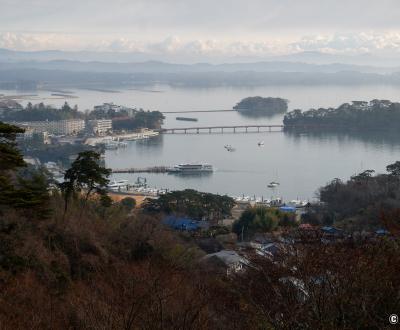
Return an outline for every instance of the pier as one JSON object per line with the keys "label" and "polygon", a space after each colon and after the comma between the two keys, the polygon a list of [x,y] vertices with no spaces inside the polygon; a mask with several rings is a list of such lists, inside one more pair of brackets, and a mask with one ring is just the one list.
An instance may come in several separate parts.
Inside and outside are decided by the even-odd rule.
{"label": "pier", "polygon": [[172,128],[163,128],[157,131],[160,133],[167,134],[195,134],[206,133],[210,134],[221,133],[219,134],[228,133],[250,133],[273,132],[280,132],[284,130],[284,125],[264,125],[251,124],[247,125],[243,125],[223,126],[210,126],[194,127]]}
{"label": "pier", "polygon": [[136,168],[115,169],[112,169],[112,173],[166,173],[169,171],[170,167],[164,166],[153,166],[155,167]]}
{"label": "pier", "polygon": [[191,113],[204,113],[221,112],[237,112],[237,110],[229,109],[215,109],[211,110],[194,110],[176,111],[162,111],[163,114],[174,114]]}

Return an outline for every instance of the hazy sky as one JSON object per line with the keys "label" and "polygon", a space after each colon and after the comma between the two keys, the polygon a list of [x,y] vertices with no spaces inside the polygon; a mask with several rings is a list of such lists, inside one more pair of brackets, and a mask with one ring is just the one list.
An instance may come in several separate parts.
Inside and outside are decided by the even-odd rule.
{"label": "hazy sky", "polygon": [[259,56],[292,53],[307,50],[317,50],[322,52],[351,54],[370,53],[396,56],[400,50],[400,0],[249,0],[245,1],[233,0],[52,0],[0,0],[0,47],[19,50],[42,50],[46,49],[136,51],[152,54],[158,53],[179,54],[203,54],[214,56],[236,55],[241,56]]}

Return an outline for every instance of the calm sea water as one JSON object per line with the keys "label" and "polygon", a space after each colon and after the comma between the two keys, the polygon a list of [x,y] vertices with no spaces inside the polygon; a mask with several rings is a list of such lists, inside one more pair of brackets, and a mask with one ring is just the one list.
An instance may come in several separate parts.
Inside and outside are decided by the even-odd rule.
{"label": "calm sea water", "polygon": [[[319,135],[293,135],[280,133],[199,135],[165,135],[146,141],[130,142],[128,148],[115,151],[106,151],[106,165],[113,168],[139,167],[161,165],[171,165],[183,162],[201,161],[213,164],[217,170],[213,174],[206,176],[180,176],[164,174],[144,174],[151,186],[160,188],[177,189],[192,188],[197,190],[234,195],[280,196],[287,200],[295,198],[310,199],[314,198],[318,187],[337,177],[345,180],[352,175],[366,169],[374,169],[382,173],[386,165],[400,159],[400,137],[384,137],[374,134],[367,134],[361,136]],[[282,97],[288,99],[290,109],[300,108],[304,109],[333,106],[354,100],[370,100],[374,98],[389,99],[393,101],[400,101],[400,88],[386,85],[368,86],[274,86],[251,88],[174,88],[167,86],[157,86],[149,87],[144,90],[124,90],[119,93],[109,93],[81,90],[71,90],[80,98],[72,99],[54,98],[47,92],[41,92],[31,101],[59,105],[66,101],[73,105],[77,104],[81,110],[90,109],[95,105],[107,102],[153,110],[169,111],[229,109],[244,97],[257,95],[264,96]],[[282,122],[282,116],[267,118],[248,118],[233,112],[222,113],[187,114],[187,116],[198,118],[198,122],[184,122],[175,120],[176,114],[168,114],[164,126],[171,127],[243,124],[248,123],[277,124]],[[267,184],[271,181],[278,181],[282,184],[275,190],[268,189]],[[223,148],[224,144],[230,144],[236,148],[235,152],[229,153]],[[132,174],[115,176],[135,181],[138,175]],[[260,147],[256,144],[263,139],[265,147]],[[7,91],[0,91],[0,94],[11,94]]]}

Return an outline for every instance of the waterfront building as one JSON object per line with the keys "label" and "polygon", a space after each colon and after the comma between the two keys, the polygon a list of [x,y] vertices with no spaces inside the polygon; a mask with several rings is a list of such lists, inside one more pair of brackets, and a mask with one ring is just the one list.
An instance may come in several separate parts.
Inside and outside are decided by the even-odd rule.
{"label": "waterfront building", "polygon": [[41,144],[51,144],[50,136],[49,135],[47,131],[42,132],[38,132],[31,128],[25,128],[25,132],[17,134],[17,141],[30,142],[34,142],[34,141]]}
{"label": "waterfront building", "polygon": [[124,106],[117,105],[111,102],[112,103],[103,103],[102,105],[94,106],[94,110],[96,111],[105,113],[105,114],[110,111],[114,111],[117,113],[122,112],[120,111],[125,111],[129,117],[133,117],[136,111],[136,109],[129,108]]}
{"label": "waterfront building", "polygon": [[97,120],[89,120],[88,125],[93,133],[97,135],[104,135],[108,133],[112,130],[112,120],[110,119],[101,119]]}
{"label": "waterfront building", "polygon": [[12,123],[26,129],[30,129],[36,132],[48,132],[49,134],[64,135],[71,135],[79,133],[85,129],[85,121],[80,119],[69,119],[71,120],[49,121],[40,121],[20,122]]}

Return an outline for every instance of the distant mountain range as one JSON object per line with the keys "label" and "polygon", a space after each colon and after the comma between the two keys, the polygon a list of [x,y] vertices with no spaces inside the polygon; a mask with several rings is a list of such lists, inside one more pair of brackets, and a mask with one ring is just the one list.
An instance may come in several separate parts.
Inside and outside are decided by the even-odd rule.
{"label": "distant mountain range", "polygon": [[[149,61],[149,55],[141,53],[105,52],[82,51],[76,52],[59,51],[55,50],[26,52],[0,49],[0,69],[26,68],[103,72],[184,72],[214,72],[218,71],[225,72],[247,71],[262,72],[323,72],[330,73],[344,71],[353,71],[371,73],[391,73],[400,71],[400,61],[396,59],[380,59],[370,55],[350,56],[343,56],[327,54],[316,52],[305,52],[277,57],[270,57],[257,61],[246,58],[232,58],[229,62],[221,64],[202,63],[188,64],[172,64],[178,62],[176,57],[169,60],[163,59],[162,60],[153,55],[153,60]],[[375,65],[371,63],[378,63],[381,65]]]}
{"label": "distant mountain range", "polygon": [[245,60],[230,63],[214,64],[209,63],[177,64],[160,61],[146,61],[134,60],[145,54],[129,53],[79,52],[49,51],[31,52],[23,52],[0,49],[0,82],[6,83],[24,80],[31,80],[43,85],[52,84],[74,86],[85,86],[89,84],[110,85],[148,84],[163,83],[190,86],[218,86],[222,85],[239,86],[252,86],[274,84],[368,84],[380,83],[400,84],[400,66],[379,66],[344,63],[328,63],[336,58],[331,55],[312,52],[292,55],[255,62],[245,62]]}

